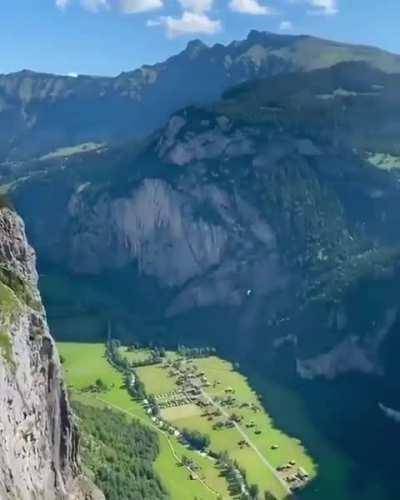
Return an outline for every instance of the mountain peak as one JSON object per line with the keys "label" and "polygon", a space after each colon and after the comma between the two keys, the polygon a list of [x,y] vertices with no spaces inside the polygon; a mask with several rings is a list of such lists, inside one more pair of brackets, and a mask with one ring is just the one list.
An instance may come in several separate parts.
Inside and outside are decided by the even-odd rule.
{"label": "mountain peak", "polygon": [[267,45],[272,46],[277,48],[292,43],[302,37],[299,35],[279,34],[267,31],[263,31],[251,30],[248,35],[245,41],[248,44],[256,44]]}
{"label": "mountain peak", "polygon": [[200,52],[205,49],[208,48],[206,44],[199,39],[196,39],[189,41],[186,48],[184,52],[190,55],[191,56],[195,56]]}

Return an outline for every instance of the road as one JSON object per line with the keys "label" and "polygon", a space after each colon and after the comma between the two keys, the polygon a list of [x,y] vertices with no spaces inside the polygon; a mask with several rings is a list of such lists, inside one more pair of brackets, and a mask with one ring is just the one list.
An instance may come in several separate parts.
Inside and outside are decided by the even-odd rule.
{"label": "road", "polygon": [[[292,494],[291,490],[287,484],[280,476],[276,470],[267,460],[262,454],[247,434],[237,422],[234,422],[235,427],[244,439],[257,455],[261,461],[270,471],[278,481],[284,489],[287,494]],[[202,396],[206,399],[228,419],[230,419],[230,416],[221,405],[216,402],[209,394],[202,390],[201,389]]]}

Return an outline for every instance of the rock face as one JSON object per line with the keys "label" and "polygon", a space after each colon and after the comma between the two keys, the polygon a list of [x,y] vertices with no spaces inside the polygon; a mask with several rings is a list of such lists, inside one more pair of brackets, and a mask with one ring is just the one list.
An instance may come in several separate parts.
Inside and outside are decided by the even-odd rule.
{"label": "rock face", "polygon": [[252,31],[245,40],[234,42],[226,46],[219,44],[209,47],[198,41],[190,42],[183,52],[153,66],[145,66],[112,78],[81,76],[75,78],[24,71],[14,74],[0,76],[0,160],[16,160],[44,154],[57,148],[91,142],[99,143],[121,141],[135,136],[140,138],[164,124],[170,114],[185,106],[210,102],[220,97],[221,93],[231,86],[250,80],[296,71],[306,71],[324,68],[343,61],[365,61],[378,68],[390,72],[400,72],[400,57],[375,48],[342,44],[305,36],[292,36]]}
{"label": "rock face", "polygon": [[0,439],[1,443],[0,460],[0,498],[6,500],[18,500],[101,499],[102,495],[94,490],[81,476],[78,457],[78,437],[60,371],[60,365],[54,342],[49,333],[45,316],[37,286],[37,277],[34,252],[27,242],[22,221],[14,212],[7,208],[0,208]]}

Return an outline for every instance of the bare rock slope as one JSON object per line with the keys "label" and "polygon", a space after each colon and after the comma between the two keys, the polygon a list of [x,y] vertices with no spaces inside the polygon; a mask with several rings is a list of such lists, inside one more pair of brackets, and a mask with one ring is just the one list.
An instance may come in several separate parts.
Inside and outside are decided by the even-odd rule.
{"label": "bare rock slope", "polygon": [[38,291],[34,252],[27,241],[22,220],[10,208],[0,207],[0,443],[0,498],[4,500],[103,499],[102,495],[94,490],[81,475],[78,456],[78,437],[60,371],[60,365],[54,342],[49,333],[45,314]]}

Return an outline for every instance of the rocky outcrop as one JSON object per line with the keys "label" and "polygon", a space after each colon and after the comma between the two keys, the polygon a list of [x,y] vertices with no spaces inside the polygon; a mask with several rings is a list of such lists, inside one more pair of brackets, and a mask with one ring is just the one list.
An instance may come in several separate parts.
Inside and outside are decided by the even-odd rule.
{"label": "rocky outcrop", "polygon": [[[305,379],[311,380],[318,377],[322,377],[332,380],[339,376],[354,372],[366,374],[384,376],[384,367],[379,357],[380,349],[385,339],[397,320],[397,307],[386,311],[382,324],[379,328],[376,328],[372,335],[367,335],[362,339],[357,336],[351,336],[346,338],[339,343],[328,352],[319,355],[311,359],[297,359],[297,372],[299,376]],[[343,311],[341,311],[339,317],[340,327],[342,319]]]}
{"label": "rocky outcrop", "polygon": [[182,179],[180,186],[174,186],[160,179],[147,179],[141,182],[126,196],[112,199],[107,193],[101,196],[93,206],[88,205],[86,194],[78,189],[70,200],[69,209],[71,220],[76,222],[70,226],[71,236],[70,259],[75,271],[97,273],[105,269],[116,269],[135,263],[139,274],[156,278],[161,287],[175,288],[179,292],[167,310],[168,316],[198,307],[220,304],[240,305],[246,298],[246,291],[251,289],[260,294],[266,293],[281,286],[285,280],[276,251],[276,238],[271,228],[254,207],[247,204],[240,196],[211,185],[193,186],[189,179]]}
{"label": "rocky outcrop", "polygon": [[0,498],[6,500],[22,500],[101,499],[102,495],[94,489],[81,475],[78,453],[78,436],[62,379],[60,365],[55,345],[49,333],[46,318],[37,287],[37,277],[34,252],[27,242],[22,221],[14,212],[7,208],[0,208],[0,443]]}

